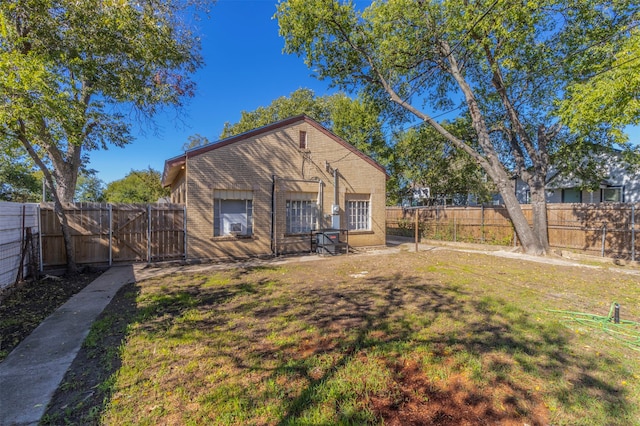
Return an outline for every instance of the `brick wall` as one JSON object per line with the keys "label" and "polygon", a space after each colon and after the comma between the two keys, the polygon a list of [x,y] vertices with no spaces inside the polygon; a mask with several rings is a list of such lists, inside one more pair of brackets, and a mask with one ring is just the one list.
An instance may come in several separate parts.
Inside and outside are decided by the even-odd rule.
{"label": "brick wall", "polygon": [[[275,198],[275,221],[273,241],[279,253],[309,250],[309,242],[305,236],[286,234],[286,200],[296,193],[316,193],[320,228],[331,227],[331,208],[334,196],[334,178],[331,169],[337,169],[339,175],[337,192],[340,209],[341,228],[347,228],[346,201],[352,193],[361,199],[370,194],[371,218],[371,230],[364,232],[350,232],[349,243],[354,246],[381,245],[385,243],[385,176],[382,171],[333,139],[321,129],[303,119],[285,127],[276,128],[197,155],[186,160],[186,179],[176,179],[172,185],[172,193],[180,190],[181,186],[186,184],[188,245],[187,254],[189,258],[245,257],[272,254],[272,190]],[[253,208],[253,233],[252,238],[214,237],[214,191],[251,191]],[[306,131],[307,149],[300,149],[300,131]]]}

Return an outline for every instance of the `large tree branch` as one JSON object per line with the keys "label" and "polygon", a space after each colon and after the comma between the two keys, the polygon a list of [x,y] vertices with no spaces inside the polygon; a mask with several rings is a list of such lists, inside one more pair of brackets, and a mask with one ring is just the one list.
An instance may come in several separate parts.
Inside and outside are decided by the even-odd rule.
{"label": "large tree branch", "polygon": [[442,41],[440,46],[448,62],[449,71],[457,83],[464,95],[472,120],[472,124],[476,132],[480,146],[486,155],[487,159],[482,158],[493,167],[497,167],[500,163],[494,146],[491,141],[488,128],[485,122],[481,111],[472,89],[465,79],[453,53],[446,41]]}
{"label": "large tree branch", "polygon": [[500,98],[518,137],[522,142],[530,158],[536,163],[541,160],[539,153],[536,149],[523,125],[515,108],[509,97],[500,68],[488,45],[480,40],[475,40],[482,44],[487,59],[492,71],[492,83],[500,97]]}
{"label": "large tree branch", "polygon": [[61,200],[56,190],[53,177],[43,160],[38,154],[27,136],[26,125],[22,119],[18,119],[19,128],[18,133],[18,138],[25,148],[30,156],[43,173],[46,182],[54,202],[54,211],[60,222],[62,229],[65,249],[67,257],[67,273],[72,274],[77,273],[77,266],[75,262],[75,256],[73,250],[73,243],[71,237],[69,223],[65,214],[63,200]]}
{"label": "large tree branch", "polygon": [[502,123],[499,125],[494,127],[493,130],[500,132],[508,142],[508,143],[511,148],[511,154],[515,160],[516,168],[516,173],[521,176],[526,172],[526,166],[525,157],[522,151],[521,147],[516,140],[516,136],[513,131]]}
{"label": "large tree branch", "polygon": [[485,169],[491,168],[489,162],[473,148],[469,145],[449,132],[429,115],[419,110],[409,103],[402,99],[376,65],[371,55],[362,47],[355,43],[349,35],[351,33],[344,28],[336,19],[329,18],[337,30],[343,41],[349,45],[351,49],[359,53],[369,66],[372,72],[376,75],[377,79],[376,83],[381,85],[385,92],[390,96],[390,100],[422,120],[431,126],[435,129],[455,146],[468,154],[478,162]]}
{"label": "large tree branch", "polygon": [[26,126],[23,120],[19,118],[18,122],[19,126],[17,137],[23,145],[29,155],[33,160],[36,165],[40,168],[43,174],[51,192],[53,193],[55,189],[54,180],[52,175],[41,157],[38,154],[26,135]]}

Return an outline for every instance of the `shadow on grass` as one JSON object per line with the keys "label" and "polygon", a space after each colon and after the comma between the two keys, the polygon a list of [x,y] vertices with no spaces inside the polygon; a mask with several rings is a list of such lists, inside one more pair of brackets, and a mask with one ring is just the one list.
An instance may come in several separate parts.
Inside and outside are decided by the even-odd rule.
{"label": "shadow on grass", "polygon": [[[52,424],[60,424],[60,419],[78,424],[97,423],[108,402],[120,363],[120,352],[130,324],[137,322],[137,332],[180,339],[195,329],[238,336],[224,346],[215,346],[216,354],[238,370],[250,370],[264,375],[263,382],[277,382],[284,377],[300,378],[304,384],[291,394],[281,389],[278,395],[282,415],[268,419],[267,424],[314,424],[311,411],[321,405],[333,412],[332,422],[343,424],[379,423],[382,418],[387,424],[497,424],[526,420],[530,424],[549,424],[557,405],[575,419],[589,400],[601,404],[612,425],[619,414],[635,413],[624,389],[601,380],[602,364],[612,371],[622,369],[613,358],[597,360],[572,351],[568,329],[537,320],[524,310],[499,299],[484,297],[428,281],[423,277],[399,273],[367,278],[335,280],[326,285],[306,281],[296,285],[279,281],[269,274],[278,268],[237,271],[231,284],[207,286],[207,277],[181,277],[182,283],[147,297],[144,307],[135,306],[139,288],[134,285],[124,287],[98,321],[94,340],[105,339],[111,331],[112,340],[103,340],[92,349],[91,334],[46,413]],[[349,365],[358,363],[365,368],[378,361],[388,372],[382,390],[347,382],[346,388],[327,399],[329,384],[340,379]],[[202,404],[220,404],[229,394],[242,400],[244,409],[261,406],[265,400],[237,384],[217,383],[216,388],[200,396]],[[185,325],[177,322],[189,310],[237,315],[232,322],[224,315],[203,317]],[[329,354],[332,362],[320,371],[310,368],[315,358]],[[523,377],[553,388],[544,389],[545,400],[535,393],[533,384],[520,381]],[[443,382],[435,382],[433,371],[426,375],[428,369],[443,370]],[[105,367],[98,373],[88,372],[98,359]],[[346,393],[355,393],[355,403],[348,407]],[[360,370],[364,383],[372,372]],[[287,339],[298,335],[312,336],[307,339]],[[270,335],[281,340],[269,343]],[[95,376],[92,383],[84,375]]]}
{"label": "shadow on grass", "polygon": [[[532,387],[520,383],[518,369],[540,379],[542,384],[556,383],[556,390],[545,389],[563,409],[579,418],[585,404],[600,403],[610,424],[627,421],[619,416],[636,411],[627,399],[625,389],[597,377],[596,370],[606,364],[610,370],[622,369],[614,359],[601,360],[600,365],[592,358],[575,353],[569,344],[570,331],[561,326],[541,324],[524,311],[504,301],[487,297],[478,299],[457,289],[446,288],[426,282],[420,283],[421,278],[397,274],[391,277],[369,279],[356,290],[339,290],[329,291],[325,288],[308,290],[312,299],[324,302],[311,304],[306,319],[321,330],[320,334],[329,334],[337,327],[350,331],[346,339],[336,343],[342,355],[321,377],[310,377],[307,371],[308,386],[295,398],[287,402],[287,414],[280,420],[279,425],[295,424],[313,404],[317,404],[323,388],[346,366],[364,354],[382,354],[394,375],[395,387],[382,396],[360,395],[361,399],[373,402],[373,418],[381,417],[389,424],[456,424],[467,423],[497,424],[527,419],[529,424],[547,424],[553,415],[543,400],[534,393]],[[403,359],[404,354],[427,349],[430,362],[448,367],[452,383],[443,387],[434,386],[433,380],[426,377],[414,360]],[[456,379],[464,361],[455,360],[460,355],[487,360],[477,373],[484,387]],[[357,424],[372,417],[363,416],[361,412],[349,413],[336,409],[336,422]],[[372,293],[383,294],[384,303],[373,303]],[[411,313],[422,312],[422,319],[411,318]],[[493,395],[486,388],[500,391]]]}

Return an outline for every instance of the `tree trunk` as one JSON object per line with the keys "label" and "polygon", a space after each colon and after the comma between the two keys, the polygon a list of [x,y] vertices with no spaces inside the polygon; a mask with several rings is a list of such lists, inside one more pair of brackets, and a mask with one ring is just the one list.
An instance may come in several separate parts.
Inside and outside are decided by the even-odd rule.
{"label": "tree trunk", "polygon": [[74,275],[78,273],[78,268],[75,259],[75,254],[73,242],[71,235],[71,229],[64,208],[67,203],[61,200],[59,194],[54,185],[53,177],[44,164],[40,166],[43,172],[52,197],[54,202],[54,212],[61,226],[67,263],[67,274]]}
{"label": "tree trunk", "polygon": [[[455,146],[470,155],[487,173],[496,186],[504,202],[509,216],[525,253],[536,255],[542,255],[546,254],[548,246],[546,223],[546,204],[543,219],[540,219],[540,214],[536,215],[535,229],[531,228],[525,216],[515,193],[515,185],[500,161],[499,156],[491,140],[490,132],[471,87],[465,79],[454,55],[447,43],[443,41],[441,45],[450,67],[449,71],[457,82],[465,97],[472,121],[483,155],[471,146],[449,132],[431,117],[403,100],[393,89],[387,80],[378,72],[380,82],[384,89],[390,96],[391,101],[397,104],[436,129],[443,136]],[[372,60],[368,62],[375,68]],[[536,234],[542,232],[543,238]]]}
{"label": "tree trunk", "polygon": [[54,196],[54,212],[61,225],[67,263],[67,275],[74,275],[78,273],[78,268],[75,259],[74,245],[71,236],[71,228],[69,225],[66,214],[64,210],[64,206],[60,201],[58,197]]}
{"label": "tree trunk", "polygon": [[[78,273],[78,268],[75,259],[75,251],[69,223],[65,211],[65,207],[69,204],[73,202],[78,173],[81,161],[82,146],[70,144],[67,148],[66,155],[62,156],[55,146],[49,146],[47,151],[53,164],[53,177],[55,177],[55,187],[51,190],[54,201],[54,211],[61,225],[67,262],[67,273],[73,275]],[[54,185],[52,180],[49,185]]]}
{"label": "tree trunk", "polygon": [[[78,273],[78,268],[75,259],[75,253],[73,243],[71,236],[71,230],[64,209],[64,204],[67,204],[61,198],[54,182],[54,178],[44,162],[37,153],[27,137],[24,128],[24,124],[20,121],[20,131],[19,138],[25,148],[30,156],[42,171],[54,202],[54,212],[60,223],[63,236],[64,245],[67,262],[67,273],[73,275]],[[74,197],[71,194],[71,199]]]}
{"label": "tree trunk", "polygon": [[74,275],[78,273],[78,268],[75,259],[75,253],[73,241],[71,237],[71,229],[65,211],[65,207],[68,203],[60,198],[57,188],[54,184],[53,177],[44,164],[41,166],[54,202],[54,212],[61,226],[66,257],[67,274]]}
{"label": "tree trunk", "polygon": [[507,183],[504,179],[494,180],[494,182],[498,182],[497,186],[515,230],[516,235],[520,242],[525,253],[535,255],[542,255],[546,254],[546,248],[542,243],[535,230],[530,225],[526,218],[515,193],[515,186],[510,179]]}
{"label": "tree trunk", "polygon": [[546,193],[544,183],[540,183],[538,179],[534,179],[529,185],[530,189],[533,220],[533,231],[535,236],[539,239],[539,243],[546,253],[550,248],[548,234],[548,223],[547,210]]}

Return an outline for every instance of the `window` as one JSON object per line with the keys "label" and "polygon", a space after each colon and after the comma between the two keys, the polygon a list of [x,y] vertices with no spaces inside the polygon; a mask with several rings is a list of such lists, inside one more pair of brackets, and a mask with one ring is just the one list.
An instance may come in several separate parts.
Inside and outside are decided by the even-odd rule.
{"label": "window", "polygon": [[608,202],[617,203],[623,201],[622,192],[622,187],[608,187],[602,189],[602,202]]}
{"label": "window", "polygon": [[370,221],[370,203],[369,199],[353,199],[347,201],[347,208],[348,230],[371,230]]}
{"label": "window", "polygon": [[299,148],[302,149],[307,149],[307,132],[305,131],[300,131],[299,134]]}
{"label": "window", "polygon": [[297,194],[290,194],[289,198],[286,202],[286,233],[291,234],[307,233],[316,228],[317,216],[317,205],[315,201],[309,198],[316,197],[316,194],[306,193],[299,193]]}
{"label": "window", "polygon": [[251,191],[232,191],[216,190],[214,193],[214,219],[213,224],[214,232],[214,236],[249,236],[253,234],[253,210],[252,195]]}
{"label": "window", "polygon": [[582,201],[582,193],[580,189],[576,188],[568,188],[566,189],[562,189],[562,202],[565,203],[581,203]]}

